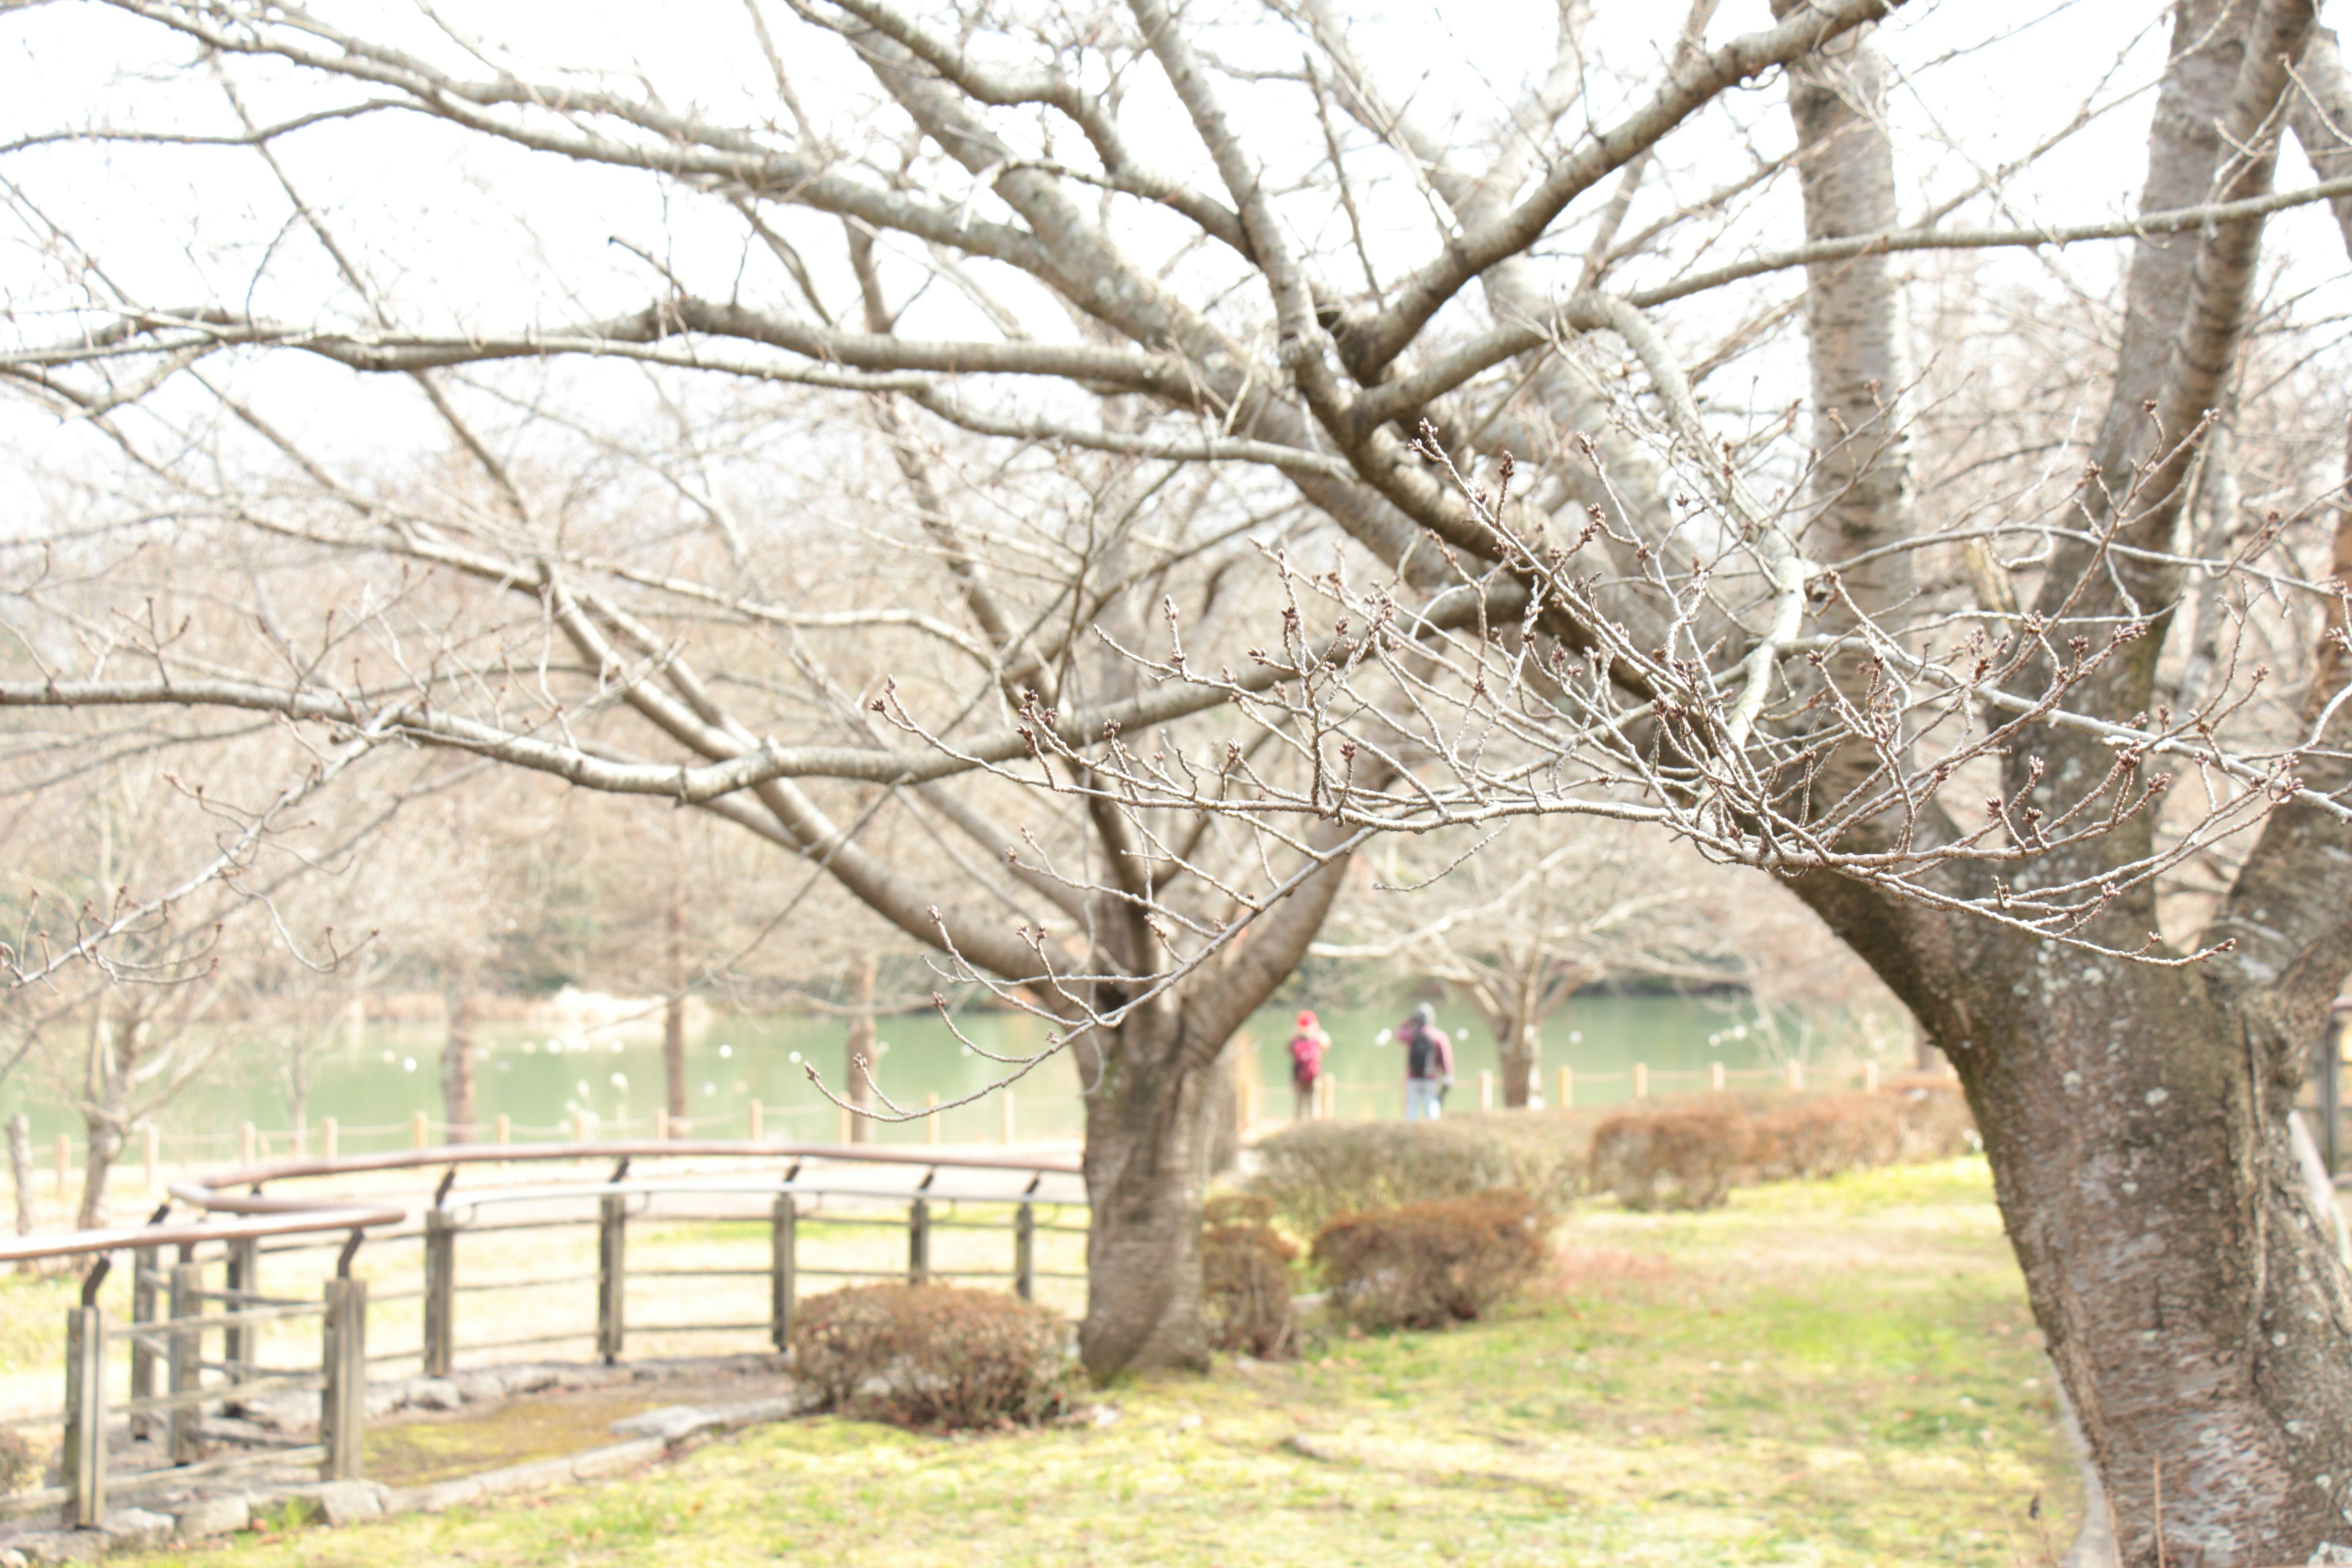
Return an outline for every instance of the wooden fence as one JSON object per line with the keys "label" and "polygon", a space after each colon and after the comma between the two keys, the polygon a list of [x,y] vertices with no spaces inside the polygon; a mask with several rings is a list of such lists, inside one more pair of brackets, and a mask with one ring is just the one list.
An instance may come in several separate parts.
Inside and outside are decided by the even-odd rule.
{"label": "wooden fence", "polygon": [[[572,1342],[606,1365],[622,1362],[632,1336],[751,1334],[781,1350],[805,1279],[992,1280],[1032,1300],[1040,1280],[1084,1278],[1039,1266],[1040,1235],[1083,1235],[1084,1188],[1072,1163],[822,1145],[677,1143],[469,1146],[245,1167],[173,1190],[205,1222],[167,1224],[162,1209],[148,1227],[66,1233],[0,1242],[0,1262],[91,1260],[64,1327],[64,1408],[1,1421],[0,1428],[58,1430],[61,1484],[0,1500],[9,1513],[56,1506],[70,1527],[96,1527],[114,1497],[244,1470],[316,1467],[322,1480],[360,1476],[369,1369],[410,1361],[427,1376],[447,1377],[462,1354],[477,1358]],[[659,1214],[665,1225],[742,1221],[747,1199],[766,1221],[744,1266],[668,1269],[631,1263],[630,1232],[657,1198],[706,1205]],[[635,1321],[630,1282],[663,1279],[764,1280],[765,1310],[756,1320]],[[321,1404],[316,1441],[270,1441],[240,1426],[232,1455],[207,1458],[206,1414],[260,1395],[315,1390]],[[468,1331],[465,1302],[488,1292],[534,1292],[543,1300],[567,1290],[593,1297],[593,1327],[498,1338]],[[401,1207],[271,1194],[272,1184],[446,1166],[417,1224]],[[568,1227],[594,1233],[597,1267],[586,1276],[516,1277],[497,1272],[502,1237]],[[831,1226],[903,1229],[905,1268],[835,1268],[805,1255],[803,1219],[820,1212]],[[610,1161],[603,1179],[460,1186],[460,1170],[534,1162],[572,1165]],[[949,1269],[934,1267],[934,1237],[950,1229],[1002,1232],[1006,1240],[1003,1268]],[[421,1289],[375,1292],[352,1270],[364,1241],[373,1258],[412,1242],[421,1248]],[[413,1300],[421,1306],[422,1335],[415,1346],[370,1349],[370,1311]],[[316,1322],[315,1359],[297,1367],[263,1364],[260,1331]],[[117,1255],[131,1258],[129,1321],[111,1323],[100,1295]],[[633,1165],[684,1157],[700,1168],[677,1174],[633,1175]],[[313,1281],[310,1295],[264,1289],[264,1271]],[[302,1260],[331,1252],[331,1274]],[[705,1213],[717,1199],[737,1200],[734,1209]]]}

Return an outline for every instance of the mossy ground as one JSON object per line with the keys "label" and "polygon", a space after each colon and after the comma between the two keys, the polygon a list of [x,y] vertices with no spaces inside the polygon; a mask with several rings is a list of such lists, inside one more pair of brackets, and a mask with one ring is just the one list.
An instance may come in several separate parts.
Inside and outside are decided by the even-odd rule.
{"label": "mossy ground", "polygon": [[1419,1563],[2010,1564],[2043,1560],[2046,1530],[2063,1546],[2074,1501],[2042,1363],[1980,1161],[1966,1161],[1738,1193],[1729,1209],[1694,1216],[1586,1211],[1562,1228],[1562,1267],[1545,1289],[1491,1322],[1444,1333],[1328,1341],[1296,1367],[1221,1367],[1209,1379],[1141,1378],[1110,1392],[1115,1425],[949,1438],[826,1418],[786,1424],[713,1444],[645,1474],[547,1498],[352,1529],[253,1535],[170,1561],[247,1565],[742,1563],[881,1565]]}

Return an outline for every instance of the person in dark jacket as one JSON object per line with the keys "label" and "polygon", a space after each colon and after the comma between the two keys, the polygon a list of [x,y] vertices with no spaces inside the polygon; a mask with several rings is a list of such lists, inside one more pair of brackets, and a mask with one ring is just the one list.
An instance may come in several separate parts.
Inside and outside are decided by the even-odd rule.
{"label": "person in dark jacket", "polygon": [[1454,1073],[1453,1053],[1448,1034],[1437,1026],[1433,1005],[1422,1003],[1396,1032],[1406,1051],[1405,1115],[1407,1120],[1436,1120],[1440,1116],[1444,1096],[1452,1084]]}

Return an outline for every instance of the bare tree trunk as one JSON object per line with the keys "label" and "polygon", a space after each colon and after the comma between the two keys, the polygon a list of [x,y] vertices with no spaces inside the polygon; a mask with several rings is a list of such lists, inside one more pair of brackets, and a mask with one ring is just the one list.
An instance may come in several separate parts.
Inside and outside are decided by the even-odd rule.
{"label": "bare tree trunk", "polygon": [[15,1194],[16,1226],[18,1235],[30,1235],[37,1228],[36,1178],[32,1157],[29,1118],[20,1111],[10,1118],[7,1126],[9,1154]]}
{"label": "bare tree trunk", "polygon": [[687,916],[682,880],[674,874],[671,884],[667,918],[668,934],[667,998],[664,1009],[664,1062],[667,1108],[673,1136],[684,1136],[684,1124],[688,1108],[686,1052],[687,961]]}
{"label": "bare tree trunk", "polygon": [[856,1113],[872,1106],[873,1075],[878,1068],[877,1030],[874,1014],[879,959],[870,952],[853,967],[852,1012],[845,1044],[846,1059],[845,1095],[855,1110],[849,1121],[851,1142],[863,1143],[872,1141],[873,1124],[866,1115]]}
{"label": "bare tree trunk", "polygon": [[2237,995],[2226,973],[2156,967],[2063,950],[1975,923],[1942,928],[1948,944],[1932,958],[1904,916],[1861,893],[1825,897],[1822,885],[1801,889],[1912,1005],[1956,1066],[1987,1147],[2000,1203],[2041,1326],[2105,1480],[2124,1563],[2143,1565],[2167,1561],[2261,1563],[2305,1560],[2313,1541],[2344,1539],[2352,1494],[2352,1374],[2340,1352],[2352,1329],[2352,1282],[2336,1260],[2332,1226],[2312,1208],[2286,1127],[2304,1054],[2262,1001]]}
{"label": "bare tree trunk", "polygon": [[1244,1073],[1255,1069],[1255,1060],[1244,1060],[1244,1054],[1230,1040],[1210,1079],[1208,1103],[1204,1108],[1207,1152],[1204,1171],[1210,1180],[1232,1172],[1238,1163],[1243,1142],[1241,1081]]}
{"label": "bare tree trunk", "polygon": [[1081,1359],[1098,1378],[1131,1367],[1205,1367],[1210,1360],[1201,1320],[1200,1217],[1217,1080],[1219,1051],[1199,1066],[1186,1066],[1182,1016],[1161,1007],[1131,1015],[1113,1042],[1091,1034],[1079,1038],[1081,1074],[1095,1084],[1087,1098],[1084,1168],[1091,1208],[1087,1243],[1088,1303],[1080,1329]]}
{"label": "bare tree trunk", "polygon": [[106,1182],[131,1121],[129,1104],[133,1082],[149,1037],[149,1019],[142,1015],[124,1018],[119,1028],[101,1008],[93,1020],[90,1049],[92,1067],[87,1093],[81,1103],[87,1145],[83,1188],[75,1222],[79,1228],[97,1228],[106,1222]]}
{"label": "bare tree trunk", "polygon": [[446,1028],[440,1067],[449,1142],[471,1142],[477,1117],[475,1038],[479,1006],[475,980],[470,972],[459,978],[453,978],[445,993]]}
{"label": "bare tree trunk", "polygon": [[79,1228],[89,1229],[104,1226],[107,1215],[107,1184],[124,1144],[124,1122],[118,1106],[86,1112],[87,1141],[84,1178],[76,1223]]}
{"label": "bare tree trunk", "polygon": [[1527,1109],[1540,1078],[1540,1019],[1523,1010],[1510,1020],[1507,1035],[1497,1037],[1503,1106],[1508,1109]]}
{"label": "bare tree trunk", "polygon": [[1533,966],[1520,965],[1506,977],[1507,1005],[1494,1019],[1500,1072],[1503,1106],[1509,1109],[1526,1109],[1540,1079],[1541,1030],[1547,963],[1539,958]]}

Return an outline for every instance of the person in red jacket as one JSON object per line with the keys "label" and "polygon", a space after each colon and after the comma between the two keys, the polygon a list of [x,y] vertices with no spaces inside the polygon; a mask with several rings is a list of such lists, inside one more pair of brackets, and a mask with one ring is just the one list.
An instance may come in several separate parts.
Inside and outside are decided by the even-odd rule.
{"label": "person in red jacket", "polygon": [[1310,1120],[1316,1115],[1318,1085],[1322,1073],[1322,1060],[1331,1042],[1312,1010],[1303,1010],[1297,1015],[1290,1048],[1295,1100],[1294,1121]]}

